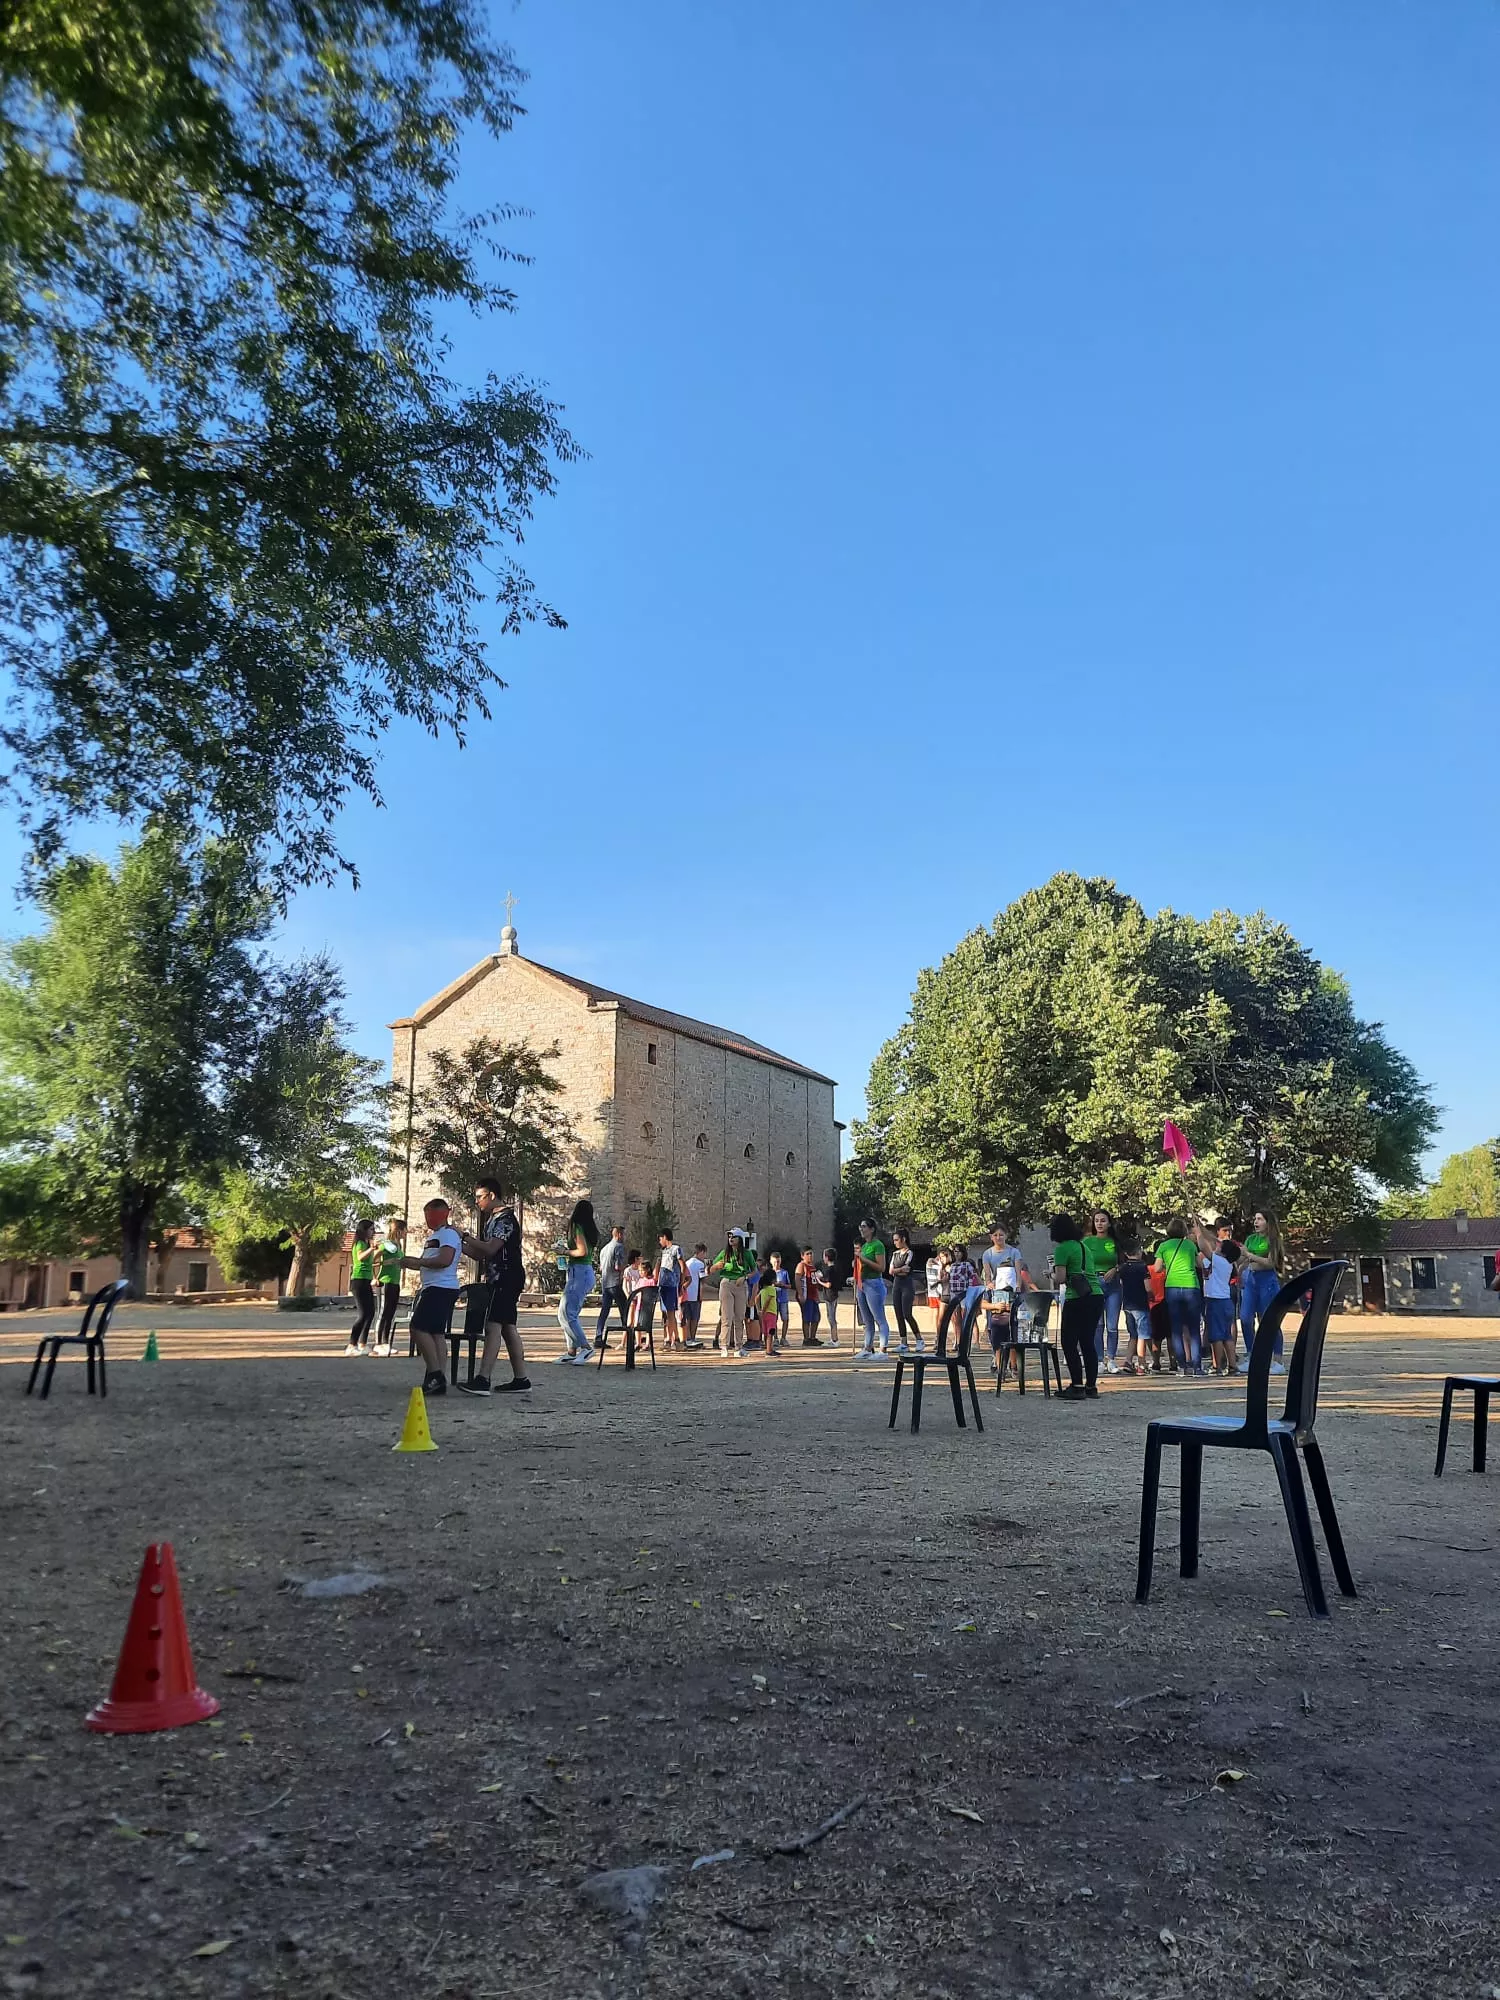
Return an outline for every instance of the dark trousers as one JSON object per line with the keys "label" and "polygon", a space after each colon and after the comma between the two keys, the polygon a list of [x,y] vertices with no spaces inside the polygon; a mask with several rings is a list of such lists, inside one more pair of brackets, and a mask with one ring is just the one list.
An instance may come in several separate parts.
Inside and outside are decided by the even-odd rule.
{"label": "dark trousers", "polygon": [[391,1344],[394,1322],[401,1295],[401,1287],[398,1281],[381,1284],[380,1314],[376,1337],[376,1345],[387,1346]]}
{"label": "dark trousers", "polygon": [[909,1331],[912,1341],[922,1337],[914,1318],[915,1280],[911,1275],[899,1275],[891,1280],[890,1303],[895,1316],[898,1339],[906,1339]]}
{"label": "dark trousers", "polygon": [[1201,1328],[1202,1294],[1195,1288],[1168,1287],[1165,1295],[1170,1317],[1172,1350],[1180,1368],[1196,1372],[1201,1365]]}
{"label": "dark trousers", "polygon": [[1072,1385],[1092,1388],[1096,1385],[1099,1357],[1095,1342],[1095,1333],[1103,1317],[1104,1303],[1102,1293],[1078,1297],[1068,1296],[1063,1306],[1061,1321],[1061,1342]]}
{"label": "dark trousers", "polygon": [[348,1337],[354,1345],[363,1345],[375,1315],[376,1306],[373,1283],[366,1279],[351,1279],[350,1286],[356,1305],[356,1319]]}
{"label": "dark trousers", "polygon": [[628,1323],[628,1302],[622,1286],[611,1286],[602,1290],[602,1301],[596,1329],[596,1339],[603,1335],[612,1305],[618,1309],[620,1327],[624,1329]]}

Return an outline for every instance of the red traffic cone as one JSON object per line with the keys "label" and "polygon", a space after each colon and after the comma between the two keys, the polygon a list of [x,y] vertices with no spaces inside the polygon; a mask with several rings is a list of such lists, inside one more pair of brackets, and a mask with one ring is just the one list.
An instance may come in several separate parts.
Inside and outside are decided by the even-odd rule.
{"label": "red traffic cone", "polygon": [[172,1546],[165,1542],[147,1548],[109,1697],[87,1714],[85,1727],[101,1733],[139,1733],[175,1728],[206,1719],[217,1712],[221,1703],[197,1687]]}

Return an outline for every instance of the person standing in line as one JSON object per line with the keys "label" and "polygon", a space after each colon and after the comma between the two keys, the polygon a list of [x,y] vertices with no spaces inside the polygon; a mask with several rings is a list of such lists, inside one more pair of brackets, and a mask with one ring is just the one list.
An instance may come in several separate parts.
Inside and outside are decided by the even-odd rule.
{"label": "person standing in line", "polygon": [[1152,1373],[1162,1373],[1162,1353],[1166,1352],[1171,1373],[1177,1372],[1176,1360],[1172,1353],[1170,1315],[1166,1304],[1164,1275],[1153,1256],[1148,1264],[1147,1279],[1152,1350]]}
{"label": "person standing in line", "polygon": [[402,1258],[406,1226],[404,1219],[388,1221],[384,1238],[377,1249],[377,1272],[381,1296],[380,1312],[374,1351],[377,1356],[387,1357],[391,1354],[394,1323],[401,1296]]}
{"label": "person standing in line", "polygon": [[889,1260],[890,1302],[895,1315],[898,1340],[898,1353],[925,1352],[926,1342],[914,1318],[916,1280],[909,1234],[904,1228],[893,1232],[893,1245]]}
{"label": "person standing in line", "polygon": [[1118,1270],[1122,1293],[1122,1307],[1126,1328],[1127,1351],[1121,1372],[1138,1375],[1149,1373],[1152,1338],[1148,1264],[1138,1244],[1120,1245]]}
{"label": "person standing in line", "polygon": [[935,1244],[926,1263],[927,1304],[933,1313],[935,1335],[937,1326],[941,1318],[946,1296],[946,1277],[948,1262],[947,1252],[941,1245]]}
{"label": "person standing in line", "polygon": [[837,1302],[842,1286],[835,1250],[830,1247],[825,1249],[818,1274],[819,1295],[829,1330],[828,1346],[836,1348],[838,1344]]}
{"label": "person standing in line", "polygon": [[969,1260],[966,1246],[960,1245],[954,1247],[946,1266],[946,1279],[948,1294],[935,1334],[936,1353],[945,1354],[949,1326],[954,1317],[958,1318],[960,1340],[967,1315],[969,1302],[981,1292],[979,1269]]}
{"label": "person standing in line", "polygon": [[707,1273],[707,1244],[697,1243],[692,1256],[686,1260],[684,1288],[680,1302],[682,1345],[686,1348],[697,1348],[701,1346],[698,1330],[701,1316],[702,1285]]}
{"label": "person standing in line", "polygon": [[426,1395],[443,1395],[447,1389],[446,1352],[459,1286],[459,1259],[462,1247],[459,1233],[451,1227],[449,1203],[438,1197],[424,1204],[423,1215],[429,1233],[420,1256],[403,1256],[402,1267],[419,1271],[423,1281],[413,1306],[410,1328],[425,1366],[423,1389]]}
{"label": "person standing in line", "polygon": [[1173,1232],[1158,1245],[1155,1262],[1161,1273],[1170,1324],[1172,1352],[1180,1370],[1195,1379],[1203,1375],[1201,1349],[1202,1295],[1199,1280],[1200,1245],[1184,1221],[1177,1221]]}
{"label": "person standing in line", "polygon": [[[1096,1209],[1091,1215],[1091,1233],[1082,1239],[1091,1269],[1100,1280],[1104,1304],[1101,1326],[1096,1336],[1099,1357],[1106,1373],[1113,1375],[1120,1372],[1117,1361],[1122,1294],[1118,1271],[1119,1260],[1114,1221],[1107,1211]],[[1106,1337],[1108,1360],[1104,1361]]]}
{"label": "person standing in line", "polygon": [[[990,1245],[981,1255],[981,1272],[992,1310],[987,1316],[987,1326],[992,1350],[991,1373],[998,1372],[999,1343],[1008,1333],[1013,1320],[1016,1297],[1022,1289],[1030,1284],[1029,1274],[1017,1248],[1009,1244],[1005,1226],[997,1224],[990,1232]],[[1010,1366],[1014,1372],[1019,1365],[1013,1354]]]}
{"label": "person standing in line", "polygon": [[663,1316],[664,1346],[669,1349],[675,1344],[682,1345],[683,1339],[678,1323],[678,1314],[684,1278],[684,1263],[683,1254],[670,1229],[663,1229],[659,1234],[659,1245],[655,1277],[659,1302]]}
{"label": "person standing in line", "polygon": [[484,1178],[476,1184],[474,1205],[479,1223],[476,1233],[461,1237],[463,1250],[478,1266],[478,1277],[470,1284],[465,1329],[483,1338],[479,1369],[468,1382],[457,1385],[467,1394],[490,1396],[495,1364],[503,1343],[513,1376],[495,1387],[492,1393],[522,1393],[530,1390],[518,1325],[519,1300],[524,1284],[520,1229],[514,1206],[504,1202],[498,1182]]}
{"label": "person standing in line", "polygon": [[[1267,1211],[1258,1209],[1252,1214],[1250,1230],[1245,1235],[1241,1263],[1241,1323],[1245,1353],[1238,1372],[1248,1372],[1250,1350],[1257,1327],[1268,1311],[1280,1288],[1283,1253],[1279,1230],[1273,1217]],[[1282,1332],[1277,1328],[1271,1373],[1284,1373]]]}
{"label": "person standing in line", "polygon": [[1080,1232],[1067,1214],[1053,1215],[1048,1229],[1053,1245],[1053,1275],[1065,1293],[1061,1317],[1061,1342],[1070,1377],[1069,1386],[1058,1393],[1063,1400],[1076,1400],[1097,1397],[1099,1354],[1096,1337],[1104,1309],[1102,1281],[1090,1267]]}
{"label": "person standing in line", "polygon": [[1217,1239],[1205,1230],[1199,1233],[1199,1267],[1203,1292],[1204,1338],[1209,1348],[1211,1372],[1217,1377],[1228,1377],[1234,1373],[1235,1353],[1235,1333],[1231,1287],[1231,1266]]}
{"label": "person standing in line", "polygon": [[806,1246],[793,1274],[793,1279],[801,1314],[802,1332],[803,1347],[818,1347],[823,1344],[818,1336],[820,1317],[818,1274],[811,1245]]}
{"label": "person standing in line", "polygon": [[792,1296],[791,1272],[786,1269],[783,1258],[779,1252],[772,1252],[770,1256],[770,1271],[775,1288],[780,1342],[784,1347],[789,1341],[791,1300]]}
{"label": "person standing in line", "polygon": [[759,1326],[762,1350],[769,1356],[776,1354],[779,1319],[779,1296],[774,1266],[770,1263],[753,1273],[749,1282],[751,1287],[747,1304],[747,1318]]}
{"label": "person standing in line", "polygon": [[746,1340],[746,1315],[747,1281],[754,1267],[754,1260],[747,1247],[746,1232],[736,1227],[727,1232],[725,1247],[709,1266],[708,1275],[719,1278],[719,1328],[724,1360],[744,1359]]}
{"label": "person standing in line", "polygon": [[851,1282],[855,1315],[855,1358],[860,1359],[864,1350],[873,1348],[875,1337],[874,1323],[864,1296],[863,1284],[865,1275],[860,1250],[860,1243],[856,1241],[852,1258],[852,1275]]}
{"label": "person standing in line", "polygon": [[856,1359],[885,1358],[888,1353],[890,1334],[886,1313],[887,1286],[885,1278],[886,1254],[884,1243],[876,1236],[874,1222],[866,1220],[860,1223],[860,1239],[858,1251],[859,1293],[865,1316],[866,1342]]}
{"label": "person standing in line", "polygon": [[594,1255],[600,1244],[600,1234],[591,1201],[580,1198],[570,1215],[565,1234],[564,1251],[566,1270],[565,1289],[558,1308],[558,1322],[564,1334],[564,1352],[556,1359],[560,1364],[587,1365],[594,1352],[582,1325],[581,1314],[583,1303],[594,1283]]}
{"label": "person standing in line", "polygon": [[617,1308],[620,1328],[626,1329],[628,1313],[628,1301],[623,1282],[626,1259],[623,1225],[615,1224],[599,1255],[599,1283],[601,1302],[595,1333],[596,1342],[603,1338],[610,1310]]}
{"label": "person standing in line", "polygon": [[361,1218],[356,1221],[351,1245],[350,1268],[350,1289],[355,1301],[356,1317],[344,1351],[346,1355],[367,1354],[369,1333],[376,1309],[374,1286],[374,1218]]}

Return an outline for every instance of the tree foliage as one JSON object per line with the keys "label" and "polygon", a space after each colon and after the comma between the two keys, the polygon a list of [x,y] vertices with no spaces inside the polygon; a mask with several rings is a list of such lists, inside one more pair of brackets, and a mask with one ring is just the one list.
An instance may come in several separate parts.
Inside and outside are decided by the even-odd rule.
{"label": "tree foliage", "polygon": [[562,1183],[576,1143],[574,1128],[557,1101],[565,1088],[548,1066],[561,1053],[558,1043],[538,1051],[526,1042],[480,1036],[456,1053],[434,1050],[428,1078],[410,1105],[409,1132],[396,1136],[397,1147],[409,1146],[413,1165],[434,1178],[442,1194],[458,1208],[467,1209],[476,1183],[487,1177],[523,1203]]}
{"label": "tree foliage", "polygon": [[248,846],[280,845],[284,882],[323,878],[340,864],[330,826],[350,789],[377,796],[374,743],[392,716],[459,733],[501,683],[486,656],[475,608],[493,592],[508,631],[537,616],[557,624],[511,555],[531,509],[575,447],[539,389],[516,376],[465,388],[449,377],[440,314],[460,307],[488,317],[515,304],[493,275],[503,210],[458,221],[448,207],[464,127],[509,130],[524,72],[488,36],[477,0],[26,0],[0,15],[0,629],[12,671],[7,743],[37,854],[53,859],[71,823],[95,813],[216,829]]}
{"label": "tree foliage", "polygon": [[654,1263],[660,1248],[659,1237],[663,1230],[676,1235],[677,1215],[665,1196],[663,1187],[659,1184],[656,1193],[627,1224],[626,1244],[629,1252],[639,1252]]}
{"label": "tree foliage", "polygon": [[275,1132],[278,1052],[287,1021],[305,1018],[333,979],[320,962],[281,972],[257,948],[272,923],[273,905],[241,849],[218,841],[196,849],[157,829],[122,851],[117,866],[75,857],[52,869],[37,886],[45,928],[8,946],[0,960],[0,1073],[24,1112],[8,1152],[22,1197],[27,1179],[40,1195],[34,1224],[44,1231],[119,1243],[124,1271],[139,1295],[147,1288],[146,1256],[159,1218],[176,1222],[175,1199],[192,1184],[210,1186]]}
{"label": "tree foliage", "polygon": [[1436,1114],[1425,1086],[1376,1025],[1357,1019],[1345,983],[1267,916],[1148,914],[1111,882],[1060,873],[966,936],[937,968],[921,972],[908,1019],[878,1054],[868,1083],[868,1119],[855,1129],[862,1170],[918,1223],[972,1235],[1000,1216],[1014,1222],[1096,1202],[1155,1224],[1180,1207],[1185,1189],[1160,1149],[1164,1119],[1184,1126],[1197,1155],[1186,1192],[1195,1203],[1242,1213],[1259,1206],[1276,1212],[1291,1235],[1321,1239],[1340,1226],[1374,1234],[1382,1192],[1414,1184]]}
{"label": "tree foliage", "polygon": [[1435,1219],[1451,1218],[1461,1211],[1471,1216],[1493,1217],[1500,1214],[1500,1138],[1448,1156],[1435,1179],[1423,1192],[1417,1205],[1407,1212]]}

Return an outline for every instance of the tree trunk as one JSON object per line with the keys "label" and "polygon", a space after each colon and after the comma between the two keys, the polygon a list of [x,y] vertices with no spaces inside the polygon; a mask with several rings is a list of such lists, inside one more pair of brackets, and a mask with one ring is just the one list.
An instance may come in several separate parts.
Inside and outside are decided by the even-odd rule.
{"label": "tree trunk", "polygon": [[131,1187],[123,1195],[121,1207],[121,1275],[130,1284],[130,1295],[136,1299],[144,1298],[147,1290],[149,1253],[156,1198],[152,1190]]}
{"label": "tree trunk", "polygon": [[293,1297],[301,1296],[308,1279],[309,1252],[311,1241],[311,1231],[291,1231],[294,1251],[286,1286],[287,1295]]}

